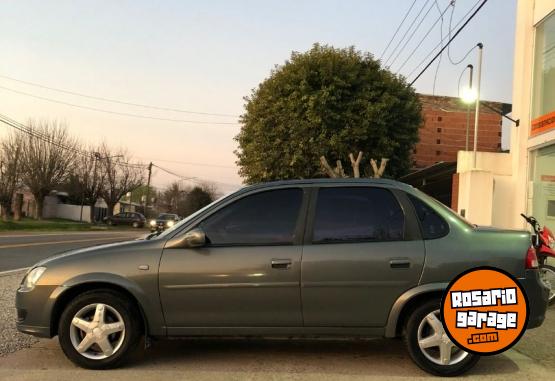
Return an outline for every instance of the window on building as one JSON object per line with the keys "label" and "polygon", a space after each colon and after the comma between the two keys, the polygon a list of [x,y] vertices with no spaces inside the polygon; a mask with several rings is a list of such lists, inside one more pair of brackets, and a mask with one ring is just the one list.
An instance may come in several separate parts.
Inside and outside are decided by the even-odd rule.
{"label": "window on building", "polygon": [[534,119],[555,111],[555,12],[540,23],[536,29],[535,41],[533,91],[532,108],[532,118]]}

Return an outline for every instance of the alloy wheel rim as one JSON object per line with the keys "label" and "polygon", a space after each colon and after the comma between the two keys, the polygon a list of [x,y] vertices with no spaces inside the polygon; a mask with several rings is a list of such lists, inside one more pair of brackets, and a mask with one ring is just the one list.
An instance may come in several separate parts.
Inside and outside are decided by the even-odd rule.
{"label": "alloy wheel rim", "polygon": [[431,312],[423,318],[419,325],[417,333],[417,339],[419,347],[421,351],[427,359],[438,365],[447,366],[456,364],[464,360],[469,354],[456,346],[451,340],[444,330],[443,325],[440,319],[440,311],[436,310]]}
{"label": "alloy wheel rim", "polygon": [[70,324],[70,340],[75,350],[84,357],[95,360],[99,360],[107,358],[115,354],[122,346],[125,336],[125,324],[121,315],[114,307],[101,303],[94,303],[86,306],[79,310],[74,316]]}

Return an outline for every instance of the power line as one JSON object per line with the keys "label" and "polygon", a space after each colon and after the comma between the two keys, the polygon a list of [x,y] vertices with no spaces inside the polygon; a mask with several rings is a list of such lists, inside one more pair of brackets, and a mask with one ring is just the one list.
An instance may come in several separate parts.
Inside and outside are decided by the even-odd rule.
{"label": "power line", "polygon": [[238,118],[238,115],[221,113],[214,113],[194,111],[180,109],[176,108],[157,106],[127,101],[117,100],[117,99],[95,96],[78,92],[48,86],[34,82],[27,81],[4,75],[0,74],[0,78],[2,78],[28,85],[75,96],[97,100],[99,101],[115,103],[125,105],[145,108],[157,110],[199,115],[223,117],[233,117]]}
{"label": "power line", "polygon": [[390,68],[394,64],[405,49],[408,44],[416,34],[416,33],[428,15],[431,11],[434,6],[434,4],[432,4],[423,17],[412,32],[408,39],[405,42],[389,66]]}
{"label": "power line", "polygon": [[[451,37],[449,36],[451,35],[447,36],[444,36],[444,38],[420,61],[406,77],[409,77],[420,68],[423,63],[427,61],[430,56],[435,52],[438,47],[442,46],[444,40],[446,40]],[[455,28],[462,24],[464,20],[465,22],[466,17],[470,15],[471,13],[482,0],[478,0],[467,12],[457,23],[455,26]]]}
{"label": "power line", "polygon": [[421,76],[431,65],[441,54],[466,26],[476,15],[480,10],[487,2],[489,0],[483,0],[479,6],[472,14],[456,32],[448,41],[447,43],[422,70],[408,86],[412,86]]}
{"label": "power line", "polygon": [[149,158],[149,159],[142,157],[137,157],[137,158],[145,160],[163,162],[180,164],[194,166],[210,167],[221,168],[227,168],[234,169],[237,167],[228,165],[212,164],[208,163],[190,162],[175,160],[171,160],[155,158]]}
{"label": "power line", "polygon": [[393,56],[396,52],[398,48],[405,38],[410,30],[412,29],[412,27],[429,2],[431,0],[426,0],[426,1],[423,5],[418,13],[401,38],[398,42],[393,50],[387,59],[384,63],[385,67],[389,61]]}
{"label": "power line", "polygon": [[32,94],[16,90],[2,86],[0,86],[0,89],[6,90],[15,93],[31,97],[50,102],[88,110],[93,111],[123,116],[145,119],[163,121],[180,123],[195,124],[220,125],[238,125],[238,122],[219,122],[199,121],[178,119],[166,118],[130,113],[119,112],[93,107],[81,105],[53,99]]}
{"label": "power line", "polygon": [[[440,26],[440,45],[443,40],[443,15],[452,4],[452,2],[449,3],[448,8],[447,6],[443,12],[441,12],[437,0],[434,0],[434,3],[437,9],[440,14],[441,23]],[[435,96],[436,83],[437,81],[438,74],[442,59],[442,55],[440,53],[440,55],[437,66],[435,71],[433,84],[432,93]]]}
{"label": "power line", "polygon": [[414,0],[407,12],[405,14],[403,18],[397,28],[395,32],[383,51],[380,56],[380,61],[384,55],[391,44],[394,40],[403,24],[413,8],[416,2],[416,0]]}
{"label": "power line", "polygon": [[199,177],[188,177],[177,173],[155,164],[151,164],[155,167],[182,180],[189,181],[193,182],[197,184],[202,184],[204,180],[204,182],[209,182],[229,187],[239,187],[242,185],[236,184],[230,184],[212,180],[197,178]]}
{"label": "power line", "polygon": [[[433,24],[412,51],[402,64],[397,71],[398,74],[406,64],[413,56],[414,54],[422,44],[440,20],[442,20],[441,21],[443,25],[443,16],[447,11],[452,4],[452,2],[450,2],[443,12],[440,12],[440,16]],[[435,3],[437,7],[437,0],[436,1]],[[443,40],[443,36],[441,39]]]}

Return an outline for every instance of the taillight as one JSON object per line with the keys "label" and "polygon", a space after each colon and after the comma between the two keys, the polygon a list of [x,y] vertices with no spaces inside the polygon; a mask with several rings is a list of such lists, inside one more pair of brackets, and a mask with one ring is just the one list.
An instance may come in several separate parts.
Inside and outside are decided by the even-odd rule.
{"label": "taillight", "polygon": [[531,245],[528,249],[526,256],[525,264],[525,268],[528,269],[537,269],[538,267],[538,261],[535,248]]}

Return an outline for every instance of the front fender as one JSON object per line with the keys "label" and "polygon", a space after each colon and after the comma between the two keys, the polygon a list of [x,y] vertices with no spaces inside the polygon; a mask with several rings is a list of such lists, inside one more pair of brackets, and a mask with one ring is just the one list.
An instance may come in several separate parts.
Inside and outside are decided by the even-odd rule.
{"label": "front fender", "polygon": [[385,337],[392,338],[397,336],[397,326],[403,309],[409,302],[415,298],[428,293],[433,293],[442,292],[447,288],[449,283],[445,282],[446,283],[431,283],[415,287],[408,290],[398,297],[391,309],[388,318],[385,329]]}
{"label": "front fender", "polygon": [[165,336],[166,332],[165,323],[158,297],[157,282],[157,275],[146,273],[140,276],[132,277],[127,277],[113,273],[93,272],[78,275],[65,281],[62,285],[56,288],[52,294],[51,299],[60,300],[66,292],[69,292],[77,287],[82,287],[87,288],[87,284],[94,286],[99,285],[113,286],[124,290],[131,294],[136,300],[145,318],[149,335],[158,336]]}

